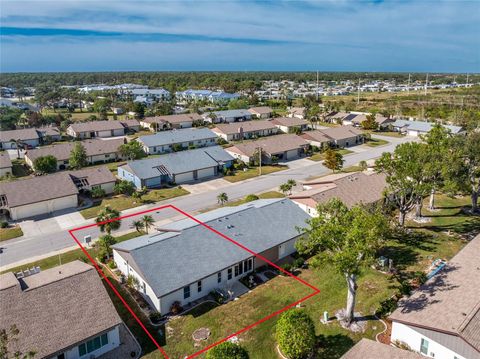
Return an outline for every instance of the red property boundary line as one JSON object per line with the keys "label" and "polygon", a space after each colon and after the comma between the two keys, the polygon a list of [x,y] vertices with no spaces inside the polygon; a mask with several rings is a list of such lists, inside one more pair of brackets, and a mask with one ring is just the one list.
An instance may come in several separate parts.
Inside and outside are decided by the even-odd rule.
{"label": "red property boundary line", "polygon": [[86,250],[81,243],[76,237],[73,232],[132,217],[168,208],[170,208],[180,213],[196,222],[202,226],[241,248],[280,271],[313,290],[312,293],[268,315],[254,323],[220,340],[185,358],[186,359],[192,359],[207,351],[215,346],[224,342],[233,337],[237,336],[283,312],[295,306],[320,293],[319,289],[275,264],[266,258],[258,254],[234,240],[204,223],[187,213],[172,205],[166,205],[134,213],[109,220],[80,227],[68,230],[69,233],[78,245],[82,251],[92,263],[100,275],[108,284],[113,291],[140,326],[166,359],[171,359],[164,350],[158,343],[135,313],[110,281],[96,262]]}

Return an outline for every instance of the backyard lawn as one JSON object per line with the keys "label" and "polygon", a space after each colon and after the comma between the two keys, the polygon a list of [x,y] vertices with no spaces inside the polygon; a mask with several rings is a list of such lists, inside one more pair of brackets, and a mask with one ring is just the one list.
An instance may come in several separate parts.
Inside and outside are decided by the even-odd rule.
{"label": "backyard lawn", "polygon": [[85,219],[95,218],[103,207],[108,206],[119,211],[140,206],[146,204],[161,201],[188,194],[188,191],[180,187],[176,187],[172,188],[156,189],[150,190],[146,195],[142,196],[142,200],[124,195],[118,195],[109,197],[97,202],[94,206],[81,210],[80,212]]}
{"label": "backyard lawn", "polygon": [[[233,183],[256,177],[257,177],[259,172],[258,167],[253,167],[255,168],[250,168],[245,171],[237,170],[234,175],[224,176],[223,178],[228,181]],[[266,165],[261,167],[262,175],[264,175],[284,170],[288,169],[288,166],[284,165]]]}
{"label": "backyard lawn", "polygon": [[[307,158],[313,161],[322,161],[324,160],[325,152],[319,152]],[[339,154],[343,155],[343,156],[354,152],[352,151],[347,149],[341,148],[343,149],[338,149],[334,151],[341,153]]]}
{"label": "backyard lawn", "polygon": [[16,226],[5,228],[0,228],[0,242],[3,241],[19,237],[23,235],[23,233],[20,227],[21,226],[16,225]]}

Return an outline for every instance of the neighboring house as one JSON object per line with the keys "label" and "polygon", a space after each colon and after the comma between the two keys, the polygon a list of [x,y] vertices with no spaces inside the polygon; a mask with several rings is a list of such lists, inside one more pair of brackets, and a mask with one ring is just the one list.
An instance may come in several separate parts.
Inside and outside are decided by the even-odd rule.
{"label": "neighboring house", "polygon": [[138,140],[143,146],[144,150],[147,154],[153,154],[166,153],[175,151],[178,146],[182,149],[205,147],[208,146],[216,145],[217,138],[216,134],[207,128],[186,128],[184,129],[165,131],[159,132],[153,135],[148,135],[139,137]]}
{"label": "neighboring house", "polygon": [[240,140],[271,135],[276,134],[278,131],[277,127],[268,120],[256,120],[254,121],[239,122],[231,123],[219,124],[214,128],[212,130],[216,135],[228,141],[233,140]]}
{"label": "neighboring house", "polygon": [[[362,113],[352,112],[343,118],[342,123],[344,125],[352,125],[356,127],[361,127],[362,122],[366,121],[369,113]],[[379,114],[375,114],[375,120],[378,124],[378,129],[387,129],[390,124],[394,122],[393,119],[384,116]]]}
{"label": "neighboring house", "polygon": [[325,118],[326,122],[334,123],[338,123],[344,121],[342,120],[350,114],[347,112],[343,112],[333,111],[326,115]]}
{"label": "neighboring house", "polygon": [[303,107],[292,107],[288,109],[288,113],[287,117],[303,119],[305,119],[305,108]]}
{"label": "neighboring house", "polygon": [[147,188],[158,187],[172,183],[179,184],[212,177],[217,175],[223,171],[223,169],[231,166],[233,162],[233,158],[219,146],[213,146],[196,149],[166,154],[158,157],[127,162],[127,164],[118,168],[118,177],[123,180],[127,180],[135,184],[136,188],[149,187]]}
{"label": "neighboring house", "polygon": [[262,162],[267,164],[274,162],[274,157],[278,160],[285,161],[299,158],[305,151],[309,144],[305,140],[298,136],[293,134],[286,134],[284,135],[280,135],[268,137],[245,143],[240,143],[224,149],[234,157],[246,163],[252,162],[261,148],[262,156]]}
{"label": "neighboring house", "polygon": [[300,131],[304,131],[308,129],[309,128],[309,124],[306,120],[295,117],[282,117],[278,118],[275,118],[269,121],[283,132],[286,133],[292,133],[295,129],[299,129]]}
{"label": "neighboring house", "polygon": [[163,116],[147,117],[141,120],[140,123],[142,127],[147,128],[152,131],[158,131],[172,129],[188,128],[193,126],[193,123],[199,121],[203,121],[203,117],[198,114],[194,113],[186,113],[188,114],[165,115]]}
{"label": "neighboring house", "polygon": [[110,120],[112,121],[99,121],[81,122],[72,124],[67,128],[66,133],[70,136],[79,139],[85,139],[99,137],[106,137],[123,136],[129,128],[124,127],[120,121]]}
{"label": "neighboring house", "polygon": [[[86,151],[88,164],[102,163],[116,161],[122,159],[122,157],[119,152],[119,148],[124,142],[123,138],[107,140],[95,139],[85,140],[80,142],[84,147]],[[69,161],[71,152],[74,147],[76,142],[65,142],[26,151],[25,156],[25,163],[34,170],[34,162],[37,158],[52,155],[57,159],[57,169],[62,170],[67,169],[69,165]]]}
{"label": "neighboring house", "polygon": [[215,103],[225,103],[233,99],[237,99],[241,96],[235,93],[228,93],[221,91],[202,90],[188,89],[188,90],[176,92],[175,96],[178,100],[183,101],[190,101],[188,100],[199,101],[206,100]]}
{"label": "neighboring house", "polygon": [[52,126],[46,126],[42,127],[36,128],[36,130],[40,138],[42,143],[52,142],[56,141],[60,141],[62,140],[62,136],[60,131],[58,127]]}
{"label": "neighboring house", "polygon": [[[216,233],[189,219],[171,223],[160,233],[140,237],[112,246],[115,263],[120,271],[126,276],[134,276],[139,282],[139,291],[156,310],[163,314],[169,313],[172,305],[176,300],[184,306],[208,295],[213,289],[230,290],[238,283],[239,279],[267,263],[240,247],[222,238]],[[226,207],[196,216],[196,218],[216,230],[230,237],[252,251],[275,263],[295,252],[295,243],[300,235],[296,227],[303,227],[308,216],[288,199],[272,199],[255,201],[235,207]],[[269,230],[258,230],[262,228]]]}
{"label": "neighboring house", "polygon": [[169,91],[162,88],[152,89],[141,88],[137,89],[132,89],[125,91],[122,90],[118,92],[125,93],[130,95],[135,98],[139,96],[143,97],[149,100],[150,101],[162,101],[170,99],[170,93]]}
{"label": "neighboring house", "polygon": [[349,207],[353,206],[360,203],[367,204],[372,204],[381,201],[386,184],[385,176],[382,174],[357,172],[355,173],[350,173],[334,174],[304,183],[303,186],[305,190],[294,194],[288,197],[294,202],[303,210],[314,218],[318,214],[316,209],[319,204],[325,203],[334,198],[338,198]]}
{"label": "neighboring house", "polygon": [[343,126],[339,127],[334,127],[320,130],[325,136],[331,138],[331,142],[334,146],[339,147],[347,147],[363,143],[364,141],[364,135],[362,131],[352,126]]}
{"label": "neighboring house", "polygon": [[423,356],[414,352],[409,351],[397,348],[393,346],[385,344],[369,339],[363,338],[354,346],[346,353],[339,359],[420,359],[424,358]]}
{"label": "neighboring house", "polygon": [[312,146],[315,146],[321,149],[322,148],[327,145],[329,145],[333,143],[332,138],[331,138],[326,135],[320,130],[312,130],[314,131],[309,131],[301,134],[300,136]]}
{"label": "neighboring house", "polygon": [[12,163],[8,153],[6,151],[2,151],[1,153],[0,151],[0,178],[10,174],[11,176],[12,172]]}
{"label": "neighboring house", "polygon": [[8,330],[14,324],[19,331],[14,340],[9,340],[7,345],[10,352],[19,351],[25,353],[35,351],[35,358],[65,359],[96,358],[108,353],[114,357],[120,357],[119,345],[127,346],[138,355],[140,351],[138,344],[119,316],[95,268],[78,260],[66,264],[25,276],[23,272],[17,276],[11,272],[0,275],[0,327]]}
{"label": "neighboring house", "polygon": [[203,117],[206,122],[213,123],[225,123],[238,122],[247,121],[252,119],[252,113],[245,109],[236,109],[234,110],[229,110],[209,112],[205,113]]}
{"label": "neighboring house", "polygon": [[[416,121],[410,120],[397,119],[396,121],[390,124],[394,131],[406,134],[410,136],[418,137],[420,135],[424,135],[428,133],[432,128],[435,124],[435,122]],[[463,128],[459,126],[447,125],[441,125],[450,130],[453,135],[462,134],[465,132]]]}
{"label": "neighboring house", "polygon": [[267,119],[272,117],[273,111],[271,107],[265,106],[262,106],[258,107],[253,107],[248,110],[252,115],[258,119]]}
{"label": "neighboring house", "polygon": [[17,149],[16,140],[21,147],[25,146],[29,148],[34,148],[40,145],[40,136],[35,128],[28,128],[26,129],[21,129],[4,131],[0,131],[0,149]]}
{"label": "neighboring house", "polygon": [[60,210],[77,207],[78,201],[78,193],[82,190],[89,190],[96,186],[101,186],[108,194],[112,189],[116,179],[111,172],[105,167],[98,168],[89,168],[77,171],[65,172],[58,173],[9,182],[4,182],[0,183],[0,211],[8,215],[11,219],[16,220],[32,217],[37,215],[48,214]]}
{"label": "neighboring house", "polygon": [[438,359],[480,359],[480,278],[479,271],[480,235],[477,235],[437,273],[418,289],[400,301],[397,309],[389,316],[392,323],[391,341],[402,343],[426,356]]}
{"label": "neighboring house", "polygon": [[126,130],[125,133],[132,132],[138,132],[140,129],[140,124],[138,120],[134,119],[130,119],[126,120],[119,120],[119,122],[123,125]]}

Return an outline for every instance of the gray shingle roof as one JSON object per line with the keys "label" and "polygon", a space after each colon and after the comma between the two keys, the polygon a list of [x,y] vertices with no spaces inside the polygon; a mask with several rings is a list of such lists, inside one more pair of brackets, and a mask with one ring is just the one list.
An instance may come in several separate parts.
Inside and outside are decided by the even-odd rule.
{"label": "gray shingle roof", "polygon": [[[406,127],[410,130],[413,130],[421,132],[429,132],[435,123],[436,122],[415,121],[398,119],[392,123],[392,127]],[[460,133],[463,129],[462,127],[450,125],[444,125],[442,126],[448,129],[454,134]]]}
{"label": "gray shingle roof", "polygon": [[280,118],[275,118],[269,121],[275,125],[291,127],[294,126],[302,126],[308,125],[308,121],[294,117],[278,117]]}
{"label": "gray shingle roof", "polygon": [[335,140],[341,140],[358,136],[358,135],[362,135],[364,133],[362,131],[352,126],[341,126],[339,127],[333,127],[321,130],[319,131],[321,132],[328,137],[329,137]]}
{"label": "gray shingle roof", "polygon": [[302,137],[292,134],[285,134],[283,135],[277,135],[259,139],[243,143],[240,143],[226,149],[227,151],[252,157],[260,146],[264,152],[271,154],[276,154],[282,152],[306,147],[308,144]]}
{"label": "gray shingle roof", "polygon": [[97,167],[92,167],[68,172],[73,180],[83,179],[87,179],[89,185],[91,186],[103,184],[108,183],[114,183],[116,180],[116,178],[110,170],[105,166],[99,166]]}
{"label": "gray shingle roof", "polygon": [[270,129],[275,130],[277,129],[275,125],[270,121],[266,120],[256,120],[252,121],[236,122],[233,123],[217,124],[213,131],[224,134],[235,134],[240,132],[240,128],[245,133],[257,131],[268,130]]}
{"label": "gray shingle roof", "polygon": [[98,131],[105,131],[112,130],[123,129],[124,127],[120,121],[108,120],[110,121],[94,121],[75,123],[69,126],[77,133],[81,132]]}
{"label": "gray shingle roof", "polygon": [[39,139],[39,136],[35,128],[29,128],[25,129],[12,130],[4,131],[0,131],[0,142],[8,142],[13,139],[14,140],[20,140],[22,141],[35,139]]}
{"label": "gray shingle roof", "polygon": [[161,174],[156,167],[163,166],[172,174],[178,174],[206,168],[218,166],[220,161],[224,162],[233,160],[233,158],[219,146],[211,146],[197,149],[166,154],[158,157],[133,161],[129,161],[124,168],[132,171],[138,178],[145,179],[157,177]]}
{"label": "gray shingle roof", "polygon": [[[175,232],[169,232],[158,235],[144,236],[112,246],[122,255],[128,251],[129,263],[136,268],[158,297],[162,296],[205,277],[231,266],[236,263],[252,256],[250,253],[221,237],[190,219],[186,219],[167,225]],[[299,235],[296,226],[303,227],[309,216],[291,201],[286,199],[258,200],[237,207],[223,208],[197,216],[198,219],[257,253],[262,252],[296,237]]]}
{"label": "gray shingle roof", "polygon": [[108,330],[120,324],[121,320],[116,311],[95,269],[91,266],[79,261],[75,261],[64,265],[43,271],[25,278],[19,282],[11,272],[1,275],[0,280],[3,284],[0,289],[0,328],[8,328],[15,323],[19,331],[18,340],[15,344],[17,348],[25,352],[32,350],[36,352],[36,358],[52,357],[58,352],[73,346],[86,339]]}
{"label": "gray shingle roof", "polygon": [[168,115],[151,117],[147,117],[142,120],[142,122],[151,123],[163,123],[167,122],[172,124],[186,122],[190,122],[202,120],[202,118],[199,114],[195,113],[190,113],[188,114],[184,114]]}
{"label": "gray shingle roof", "polygon": [[183,129],[159,132],[153,135],[140,136],[138,140],[142,143],[148,147],[157,146],[167,145],[186,142],[207,139],[211,138],[216,139],[217,137],[210,129],[206,128],[187,128]]}
{"label": "gray shingle roof", "polygon": [[213,112],[217,117],[228,118],[234,117],[238,117],[251,116],[251,113],[246,109],[235,109],[233,110],[229,110],[217,111]]}

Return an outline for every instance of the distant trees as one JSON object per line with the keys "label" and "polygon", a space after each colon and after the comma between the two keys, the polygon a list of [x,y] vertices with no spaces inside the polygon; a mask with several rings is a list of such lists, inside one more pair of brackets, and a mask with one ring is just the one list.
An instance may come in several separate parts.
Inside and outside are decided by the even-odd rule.
{"label": "distant trees", "polygon": [[343,167],[344,160],[343,159],[343,155],[337,151],[335,151],[329,148],[324,153],[324,158],[323,165],[334,172],[337,171],[341,170]]}
{"label": "distant trees", "polygon": [[88,165],[86,150],[84,146],[83,146],[81,142],[75,142],[74,146],[70,154],[69,163],[70,168],[75,169],[80,169]]}
{"label": "distant trees", "polygon": [[283,313],[277,322],[275,335],[280,349],[283,354],[290,359],[303,359],[308,357],[312,352],[316,344],[315,327],[312,320],[303,310],[297,309],[292,309]]}
{"label": "distant trees", "polygon": [[35,170],[42,173],[52,173],[56,171],[57,169],[57,159],[52,155],[48,155],[46,156],[42,156],[35,159],[33,163],[34,165]]}

